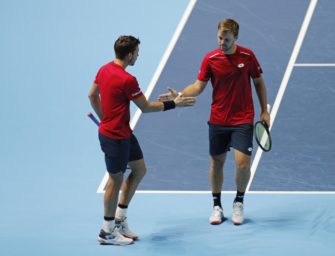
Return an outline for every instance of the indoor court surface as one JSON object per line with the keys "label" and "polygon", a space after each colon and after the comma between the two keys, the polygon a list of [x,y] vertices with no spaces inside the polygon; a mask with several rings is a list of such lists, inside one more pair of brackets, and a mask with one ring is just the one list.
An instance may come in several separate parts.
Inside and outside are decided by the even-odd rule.
{"label": "indoor court surface", "polygon": [[[333,112],[335,108],[335,0],[204,0],[82,1],[76,0],[24,1],[0,1],[0,25],[3,37],[0,42],[2,94],[0,113],[2,117],[0,153],[0,255],[12,256],[31,255],[82,255],[154,256],[161,255],[201,256],[230,255],[280,255],[329,256],[335,254],[335,118]],[[142,91],[153,101],[170,86],[179,91],[195,80],[204,55],[217,47],[217,22],[225,18],[234,18],[240,23],[240,35],[237,43],[253,50],[262,66],[271,108],[273,149],[268,153],[262,153],[254,142],[252,174],[245,200],[245,224],[236,227],[231,223],[232,205],[235,194],[235,169],[231,151],[227,157],[222,199],[226,221],[218,226],[209,225],[208,219],[213,207],[208,178],[209,161],[208,144],[208,124],[212,88],[210,82],[193,108],[182,108],[162,113],[142,114],[132,105],[132,126],[143,150],[148,172],[130,205],[128,217],[131,228],[139,234],[140,240],[129,246],[100,246],[96,240],[103,220],[103,193],[106,182],[104,159],[98,141],[96,126],[85,116],[91,109],[87,95],[99,67],[113,59],[113,43],[120,34],[131,34],[141,39],[140,55],[135,66],[126,69],[138,78]],[[256,120],[259,116],[259,104],[254,94]]]}

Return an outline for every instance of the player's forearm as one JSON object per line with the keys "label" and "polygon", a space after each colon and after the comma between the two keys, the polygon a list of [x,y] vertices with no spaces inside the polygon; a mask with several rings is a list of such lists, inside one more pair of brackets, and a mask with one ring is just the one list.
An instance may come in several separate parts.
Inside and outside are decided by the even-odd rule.
{"label": "player's forearm", "polygon": [[140,108],[143,113],[157,112],[165,110],[164,109],[164,104],[161,102],[153,102],[147,101],[146,104],[145,104]]}
{"label": "player's forearm", "polygon": [[148,101],[144,104],[140,106],[140,110],[141,109],[143,113],[156,112],[160,111],[164,111],[176,108],[177,107],[188,106],[192,106],[195,104],[196,100],[195,98],[191,97],[183,97],[179,96],[172,100],[161,102],[157,102],[159,101],[152,102]]}
{"label": "player's forearm", "polygon": [[259,101],[261,109],[261,112],[263,112],[267,111],[267,93],[264,81],[261,78],[261,80],[255,83],[256,94],[257,94]]}
{"label": "player's forearm", "polygon": [[95,95],[96,96],[92,96],[90,95],[89,97],[90,103],[93,109],[98,116],[101,121],[102,118],[102,113],[100,97]]}
{"label": "player's forearm", "polygon": [[263,112],[267,111],[267,96],[265,86],[264,89],[256,90],[258,97],[261,109],[261,112]]}
{"label": "player's forearm", "polygon": [[197,83],[199,82],[197,81],[194,83],[189,85],[184,89],[180,92],[186,97],[195,97],[199,95],[204,90],[205,86],[205,85]]}

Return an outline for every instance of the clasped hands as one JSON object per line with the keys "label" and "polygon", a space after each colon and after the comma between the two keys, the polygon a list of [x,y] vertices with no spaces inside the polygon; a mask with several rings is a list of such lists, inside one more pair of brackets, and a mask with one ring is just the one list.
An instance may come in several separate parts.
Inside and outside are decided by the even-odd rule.
{"label": "clasped hands", "polygon": [[180,92],[178,93],[175,89],[168,87],[168,92],[163,94],[160,94],[157,99],[157,100],[161,102],[168,101],[174,101],[176,105],[177,106],[181,107],[188,106],[193,106],[196,102],[196,98],[194,97],[187,97],[182,95],[184,94]]}

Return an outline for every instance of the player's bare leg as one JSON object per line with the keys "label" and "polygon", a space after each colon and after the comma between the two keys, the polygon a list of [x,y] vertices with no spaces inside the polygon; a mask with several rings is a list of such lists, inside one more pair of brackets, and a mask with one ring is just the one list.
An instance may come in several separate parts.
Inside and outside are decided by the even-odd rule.
{"label": "player's bare leg", "polygon": [[116,222],[119,228],[119,232],[123,235],[130,238],[134,240],[138,239],[137,235],[129,229],[128,225],[127,214],[127,209],[130,202],[139,184],[146,173],[146,168],[144,160],[142,159],[138,160],[129,162],[129,167],[130,165],[131,172],[126,180],[123,184],[122,188],[122,192],[120,198],[119,205],[116,212]]}
{"label": "player's bare leg", "polygon": [[211,187],[212,194],[213,193],[221,193],[224,178],[223,173],[223,168],[226,157],[226,153],[210,157],[210,165],[209,176]]}
{"label": "player's bare leg", "polygon": [[109,174],[109,178],[104,195],[104,212],[105,216],[110,217],[114,217],[118,201],[118,197],[120,189],[122,184],[123,178],[123,174],[124,173],[120,172],[116,174]]}
{"label": "player's bare leg", "polygon": [[238,225],[243,223],[244,219],[243,204],[244,194],[250,178],[250,156],[243,153],[235,149],[236,176],[236,182],[237,192],[233,205],[233,211],[232,220],[234,224]]}
{"label": "player's bare leg", "polygon": [[139,160],[129,162],[129,167],[130,165],[131,172],[126,180],[123,184],[122,188],[122,192],[120,198],[120,204],[127,205],[129,204],[139,184],[146,173],[146,166],[143,158]]}
{"label": "player's bare leg", "polygon": [[235,154],[236,172],[236,182],[237,190],[241,192],[245,192],[247,186],[250,178],[250,156],[243,153],[237,150],[235,150]]}
{"label": "player's bare leg", "polygon": [[106,188],[104,196],[104,221],[103,226],[98,237],[98,241],[102,244],[121,245],[127,245],[133,243],[133,240],[125,237],[119,233],[118,229],[115,228],[115,222],[114,220],[116,208],[117,205],[119,192],[122,184],[123,178],[123,174],[124,173],[120,172],[115,174],[109,174],[109,179]]}
{"label": "player's bare leg", "polygon": [[209,219],[210,223],[210,224],[214,225],[221,224],[224,218],[223,209],[222,210],[221,199],[221,192],[224,179],[223,168],[226,157],[226,153],[218,155],[214,156],[211,156],[210,163],[209,178],[211,186],[212,196],[213,194],[214,205],[213,210]]}

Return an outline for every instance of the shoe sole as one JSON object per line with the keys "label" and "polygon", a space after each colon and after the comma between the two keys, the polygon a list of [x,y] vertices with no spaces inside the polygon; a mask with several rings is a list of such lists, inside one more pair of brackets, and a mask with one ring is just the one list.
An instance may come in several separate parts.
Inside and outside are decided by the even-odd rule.
{"label": "shoe sole", "polygon": [[132,236],[134,237],[129,236],[126,234],[122,232],[120,232],[120,234],[127,238],[132,239],[134,241],[138,240],[138,236]]}
{"label": "shoe sole", "polygon": [[132,241],[137,241],[138,239],[138,237],[137,236],[133,237],[123,235],[123,236],[129,238],[134,240]]}
{"label": "shoe sole", "polygon": [[232,220],[233,224],[236,225],[242,225],[243,223],[243,221],[241,222],[236,221]]}
{"label": "shoe sole", "polygon": [[101,245],[111,245],[124,246],[133,244],[134,242],[132,241],[128,243],[113,243],[109,242],[106,240],[99,237],[98,236],[98,241],[100,244]]}
{"label": "shoe sole", "polygon": [[219,221],[214,221],[209,223],[212,225],[218,225],[222,223],[222,220],[221,222]]}
{"label": "shoe sole", "polygon": [[219,221],[211,221],[210,224],[213,225],[219,225],[223,223],[224,219],[224,217]]}
{"label": "shoe sole", "polygon": [[123,234],[121,234],[125,237],[131,239],[134,241],[136,241],[140,238],[137,237],[133,237],[127,236]]}

